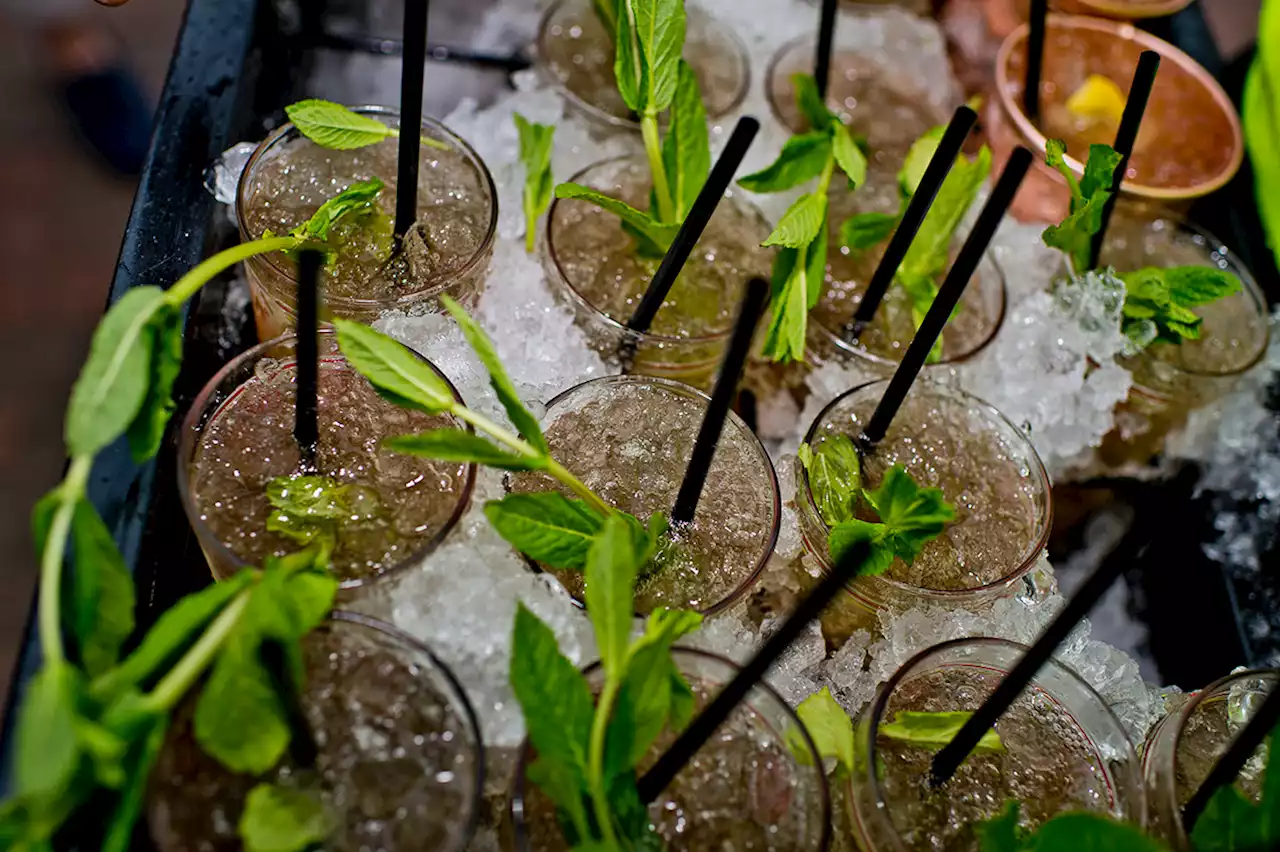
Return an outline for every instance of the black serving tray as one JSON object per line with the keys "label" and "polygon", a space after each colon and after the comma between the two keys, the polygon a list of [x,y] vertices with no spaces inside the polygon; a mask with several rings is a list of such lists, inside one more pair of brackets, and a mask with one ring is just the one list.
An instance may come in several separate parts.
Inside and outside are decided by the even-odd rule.
{"label": "black serving tray", "polygon": [[[350,11],[364,0],[190,0],[160,102],[153,140],[106,302],[113,305],[131,287],[173,281],[208,254],[237,239],[204,187],[206,167],[234,140],[261,138],[269,125],[279,122],[283,106],[298,98],[317,48],[395,54],[398,43],[330,26],[330,16]],[[1234,578],[1202,554],[1202,543],[1215,539],[1209,495],[1190,496],[1194,476],[1186,475],[1164,483],[1086,482],[1080,490],[1095,504],[1123,502],[1160,534],[1145,548],[1119,548],[1114,556],[1133,562],[1127,577],[1138,614],[1150,629],[1150,649],[1163,682],[1196,689],[1241,664],[1257,664],[1280,653],[1280,633],[1258,637],[1241,628],[1280,608],[1280,581],[1274,568],[1279,557],[1274,540],[1266,557],[1271,569],[1248,579]],[[137,466],[122,441],[101,454],[92,473],[88,495],[107,522],[135,576],[139,599],[138,623],[143,631],[179,597],[210,582],[210,574],[180,507],[175,478],[176,432],[199,387],[228,359],[255,341],[251,315],[229,321],[223,308],[231,283],[224,279],[208,286],[187,314],[185,364],[175,389],[178,409],[157,459]],[[1280,276],[1264,240],[1253,197],[1252,174],[1247,162],[1233,183],[1197,204],[1191,214],[1239,251],[1274,305],[1280,295]],[[1226,66],[1211,41],[1198,0],[1177,15],[1150,23],[1149,30],[1186,50],[1222,81],[1237,103],[1250,56]],[[23,655],[8,691],[6,720],[0,744],[0,798],[6,794],[16,705],[40,657],[29,617]],[[435,58],[508,71],[528,66],[521,54],[495,55],[454,48],[437,50]],[[1067,535],[1053,558],[1062,559],[1080,540]]]}

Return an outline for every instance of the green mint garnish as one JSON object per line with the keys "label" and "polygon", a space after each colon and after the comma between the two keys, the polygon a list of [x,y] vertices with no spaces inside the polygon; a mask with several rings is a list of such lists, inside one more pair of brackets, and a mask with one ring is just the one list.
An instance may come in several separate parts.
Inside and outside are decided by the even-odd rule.
{"label": "green mint garnish", "polygon": [[520,161],[525,170],[525,183],[523,193],[523,207],[526,224],[526,249],[530,254],[534,251],[536,242],[537,222],[550,204],[553,192],[551,160],[555,127],[530,122],[517,112],[514,119],[519,135]]}
{"label": "green mint garnish", "polygon": [[815,190],[801,196],[784,214],[762,246],[781,246],[772,270],[772,314],[764,345],[764,355],[778,361],[804,360],[808,313],[819,301],[825,276],[827,253],[828,192],[837,168],[844,173],[851,187],[865,183],[867,163],[862,150],[841,121],[823,103],[812,78],[803,74],[792,77],[797,104],[813,129],[790,138],[772,165],[739,180],[739,184],[752,192],[782,192],[817,178]]}
{"label": "green mint garnish", "polygon": [[[1165,844],[1145,834],[1137,827],[1117,821],[1104,814],[1078,811],[1059,814],[1031,832],[1019,824],[1020,806],[1017,801],[1009,801],[999,816],[977,823],[973,826],[981,852],[1122,852],[1168,852]],[[1238,852],[1243,852],[1245,847],[1236,847]],[[1198,846],[1199,852],[1206,851]]]}
{"label": "green mint garnish", "polygon": [[379,510],[376,495],[371,491],[324,476],[310,475],[277,477],[267,484],[266,494],[273,509],[267,520],[266,529],[283,535],[303,546],[317,544],[325,555],[331,555],[337,543],[338,530],[343,523],[359,523],[377,517]]}
{"label": "green mint garnish", "polygon": [[693,612],[658,609],[649,618],[643,635],[632,641],[634,589],[647,549],[634,535],[634,527],[619,517],[608,518],[590,547],[586,562],[587,605],[599,650],[604,682],[595,700],[585,678],[559,650],[553,632],[522,605],[518,606],[512,643],[511,683],[524,715],[530,743],[539,756],[528,770],[529,779],[555,804],[574,848],[647,848],[655,841],[636,787],[636,767],[665,728],[680,729],[693,715],[693,695],[670,654],[673,643],[699,626],[702,618]]}
{"label": "green mint garnish", "polygon": [[239,824],[239,832],[247,852],[301,852],[326,840],[333,830],[333,819],[318,796],[312,793],[263,783],[256,786],[249,792]]}
{"label": "green mint garnish", "polygon": [[[309,99],[285,107],[286,115],[304,136],[321,147],[337,150],[347,150],[363,148],[390,138],[398,138],[401,132],[370,116],[357,113],[342,105],[324,100]],[[421,137],[422,143],[438,150],[450,150],[449,145],[425,135]]]}
{"label": "green mint garnish", "polygon": [[1046,145],[1046,163],[1060,172],[1067,181],[1071,195],[1069,214],[1060,224],[1051,226],[1044,231],[1043,240],[1046,245],[1063,251],[1070,261],[1073,274],[1079,275],[1089,271],[1093,237],[1099,232],[1105,207],[1112,194],[1111,189],[1114,174],[1121,161],[1119,153],[1107,145],[1092,144],[1083,179],[1078,181],[1065,159],[1066,147],[1064,142],[1051,138]]}
{"label": "green mint garnish", "polygon": [[1280,809],[1280,761],[1273,761],[1272,757],[1276,752],[1275,744],[1280,741],[1280,725],[1268,737],[1266,767],[1264,771],[1260,800],[1255,803],[1243,794],[1237,785],[1223,786],[1213,795],[1192,830],[1190,838],[1197,852],[1243,852],[1256,849],[1273,849],[1280,845],[1280,821],[1275,818]]}
{"label": "green mint garnish", "polygon": [[[646,213],[581,185],[566,183],[556,187],[556,197],[587,201],[622,219],[623,230],[636,241],[637,254],[645,258],[662,258],[709,175],[711,157],[705,109],[693,69],[681,59],[686,29],[684,0],[596,0],[596,11],[607,25],[612,20],[616,49],[615,76],[619,92],[627,107],[640,116],[643,140],[652,180],[651,210]],[[658,116],[665,111],[669,114],[665,139],[659,127]]]}
{"label": "green mint garnish", "polygon": [[[865,753],[855,731],[854,723],[834,698],[827,687],[798,704],[797,713],[814,742],[820,757],[835,760],[837,773],[851,774],[865,767]],[[912,746],[933,749],[940,748],[950,742],[972,715],[968,712],[941,712],[935,713],[903,711],[896,714],[893,720],[880,726],[877,735]],[[996,731],[990,730],[984,734],[975,750],[981,752],[1003,752],[1004,747]],[[802,740],[797,733],[788,736],[788,742],[794,754],[802,758],[806,755]],[[860,734],[865,740],[867,719],[859,723]]]}
{"label": "green mint garnish", "polygon": [[863,489],[862,497],[880,519],[879,523],[853,519],[844,521],[832,528],[829,537],[830,557],[837,561],[855,543],[865,541],[872,545],[871,553],[861,573],[866,576],[877,576],[888,570],[895,557],[911,565],[925,545],[942,533],[948,523],[956,519],[953,507],[945,501],[941,490],[936,488],[921,488],[901,466],[894,466],[885,475],[879,487],[875,491]]}
{"label": "green mint garnish", "polygon": [[858,452],[851,439],[844,435],[836,435],[820,443],[815,451],[807,444],[802,444],[797,451],[797,458],[808,474],[810,488],[822,520],[831,527],[853,519],[861,489],[861,473]]}

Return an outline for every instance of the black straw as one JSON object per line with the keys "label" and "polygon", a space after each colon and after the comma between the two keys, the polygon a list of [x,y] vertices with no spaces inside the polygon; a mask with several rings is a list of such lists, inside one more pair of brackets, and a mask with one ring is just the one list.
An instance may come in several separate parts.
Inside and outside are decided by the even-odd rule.
{"label": "black straw", "polygon": [[1141,124],[1154,84],[1160,64],[1160,54],[1150,50],[1144,50],[1140,57],[1131,85],[1129,94],[1116,136],[1114,148],[1122,156],[1114,175],[1110,196],[1104,206],[1100,228],[1092,240],[1089,269],[1097,268],[1108,228],[1136,141]]}
{"label": "black straw", "polygon": [[769,284],[762,279],[756,278],[748,282],[745,295],[705,414],[670,518],[673,524],[689,523],[693,520],[725,422],[736,394],[751,346],[755,330],[769,295]]}
{"label": "black straw", "polygon": [[740,118],[723,151],[715,164],[644,295],[626,326],[633,331],[643,333],[648,330],[737,171],[760,126],[757,120],[749,116]]}
{"label": "black straw", "polygon": [[822,0],[820,26],[814,65],[814,77],[820,97],[825,99],[829,86],[830,67],[838,0]]}
{"label": "black straw", "polygon": [[697,717],[693,719],[672,745],[639,780],[638,785],[641,800],[646,803],[654,801],[746,697],[774,663],[800,634],[859,573],[869,553],[869,544],[859,541],[839,559],[834,567],[796,607],[792,614]]}
{"label": "black straw", "polygon": [[1060,645],[1085,617],[1128,567],[1139,561],[1150,542],[1150,524],[1136,519],[1133,525],[1113,551],[1085,581],[1050,624],[949,743],[937,752],[932,761],[930,782],[936,788],[951,778],[983,737],[1030,683]]}
{"label": "black straw", "polygon": [[1033,124],[1040,119],[1040,88],[1044,56],[1048,0],[1032,0],[1030,13],[1026,72],[1023,99],[1024,113]]}
{"label": "black straw", "polygon": [[405,0],[403,37],[404,53],[402,63],[400,106],[401,116],[398,155],[396,216],[394,233],[399,242],[417,219],[417,201],[422,119],[422,109],[429,0]]}
{"label": "black straw", "polygon": [[318,341],[320,272],[324,257],[321,252],[308,249],[300,252],[298,260],[296,375],[295,418],[294,435],[302,457],[303,466],[309,470],[315,470],[318,445],[317,401],[318,391]]}
{"label": "black straw", "polygon": [[905,354],[861,437],[864,446],[873,447],[882,440],[968,284],[1014,197],[1032,161],[1029,149],[1019,146],[1013,152],[993,190]]}
{"label": "black straw", "polygon": [[961,106],[955,112],[930,162],[897,227],[853,317],[844,330],[844,339],[854,342],[871,322],[940,189],[950,171],[977,119],[977,112],[966,106]]}
{"label": "black straw", "polygon": [[[1218,790],[1233,783],[1249,759],[1280,722],[1280,685],[1272,689],[1257,712],[1217,761],[1204,781],[1184,806],[1182,817],[1185,830],[1190,832],[1212,797]],[[1280,771],[1280,764],[1276,764],[1276,771]],[[1275,754],[1268,759],[1276,759]],[[1268,772],[1273,771],[1269,766]]]}

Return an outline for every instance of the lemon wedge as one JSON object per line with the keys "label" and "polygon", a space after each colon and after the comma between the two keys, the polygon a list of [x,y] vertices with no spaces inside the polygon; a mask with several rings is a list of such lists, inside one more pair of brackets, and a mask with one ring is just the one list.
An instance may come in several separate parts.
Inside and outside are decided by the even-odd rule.
{"label": "lemon wedge", "polygon": [[1077,116],[1095,119],[1103,119],[1119,123],[1125,107],[1125,97],[1119,86],[1109,78],[1097,74],[1089,76],[1083,84],[1071,95],[1066,104],[1068,110]]}

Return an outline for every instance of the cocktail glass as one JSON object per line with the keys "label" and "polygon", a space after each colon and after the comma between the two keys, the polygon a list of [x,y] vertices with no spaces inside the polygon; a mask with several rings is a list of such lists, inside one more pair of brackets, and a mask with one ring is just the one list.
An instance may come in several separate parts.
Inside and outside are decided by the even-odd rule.
{"label": "cocktail glass", "polygon": [[[592,380],[565,391],[549,403],[543,426],[553,456],[610,505],[646,520],[654,512],[668,513],[674,504],[709,400],[704,394],[678,382],[641,376],[613,376]],[[643,615],[658,607],[695,609],[709,615],[724,610],[744,595],[754,584],[772,552],[778,534],[781,511],[780,492],[773,466],[764,447],[741,419],[730,412],[694,519],[690,526],[672,531],[672,543],[662,549],[639,581],[635,597],[636,612]],[[512,475],[507,484],[512,492],[563,490],[553,479],[541,473]],[[585,592],[581,571],[548,569],[580,603]]]}
{"label": "cocktail glass", "polygon": [[[913,385],[883,441],[871,453],[862,453],[862,488],[874,490],[891,467],[901,465],[921,487],[938,487],[956,512],[956,520],[938,537],[926,545],[910,567],[899,559],[881,576],[859,577],[847,586],[848,598],[834,602],[823,625],[838,638],[860,628],[879,634],[877,613],[930,604],[978,609],[997,597],[1018,593],[1045,547],[1052,524],[1050,482],[1038,454],[1025,435],[993,407],[962,391],[921,379]],[[810,428],[804,441],[816,452],[824,441],[843,435],[857,442],[889,382],[877,381],[854,388],[827,405]],[[807,555],[824,572],[834,570],[829,548],[829,528],[819,513],[806,469],[797,463],[797,508]]]}
{"label": "cocktail glass", "polygon": [[[543,74],[558,90],[575,112],[585,117],[596,129],[605,133],[640,130],[640,121],[629,109],[618,92],[614,70],[615,54],[613,40],[593,8],[592,0],[559,0],[547,10],[542,20],[537,41],[540,68]],[[715,120],[730,114],[740,106],[749,87],[750,65],[746,48],[724,21],[715,19],[693,4],[687,7],[687,34],[683,56],[695,73],[709,118]]]}
{"label": "cocktail glass", "polygon": [[935,791],[930,787],[930,764],[936,750],[885,738],[879,730],[901,711],[947,712],[976,710],[1027,649],[1018,643],[988,638],[953,640],[927,649],[903,665],[881,689],[855,725],[855,752],[860,762],[848,781],[854,835],[863,852],[980,848],[973,824],[998,816],[1010,799],[1021,803],[1021,825],[1032,828],[1066,811],[1091,811],[1143,826],[1146,815],[1141,773],[1127,734],[1104,700],[1072,670],[1050,660],[995,725],[1005,751],[972,753],[951,780]]}
{"label": "cocktail glass", "polygon": [[[771,252],[759,246],[770,234],[770,227],[736,187],[728,190],[647,333],[637,333],[625,327],[660,265],[661,258],[641,257],[618,217],[577,199],[556,199],[550,208],[544,261],[550,285],[557,298],[573,310],[577,325],[584,331],[589,344],[607,360],[616,360],[624,347],[634,347],[634,372],[675,379],[697,387],[709,387],[722,356],[747,282],[754,277],[770,277]],[[647,209],[652,180],[644,158],[618,158],[595,164],[570,179],[641,209]]]}
{"label": "cocktail glass", "polygon": [[1243,374],[1263,359],[1269,343],[1269,316],[1265,296],[1238,256],[1209,233],[1169,211],[1116,211],[1099,262],[1122,273],[1146,267],[1204,266],[1225,270],[1241,280],[1243,287],[1238,293],[1192,310],[1203,319],[1200,339],[1175,345],[1154,343],[1135,356],[1119,360],[1133,375],[1135,381],[1128,398],[1117,410],[1117,428],[1105,438],[1099,454],[1108,466],[1148,462],[1162,447],[1168,434],[1182,425],[1191,411],[1207,405],[1229,393]]}
{"label": "cocktail glass", "polygon": [[[773,689],[762,681],[649,809],[651,823],[672,852],[717,849],[748,849],[760,852],[825,852],[830,842],[830,801],[821,761],[801,720]],[[527,742],[521,750],[511,808],[517,852],[567,850],[550,801],[526,779],[526,769],[534,756]],[[738,671],[738,666],[724,658],[693,649],[674,648],[672,657],[693,691],[699,712]],[[661,735],[639,767],[643,773],[676,738],[669,729]],[[596,690],[602,686],[603,673],[597,662],[583,671]]]}
{"label": "cocktail glass", "polygon": [[[1280,672],[1273,670],[1239,672],[1219,680],[1192,696],[1186,704],[1160,721],[1149,734],[1143,749],[1142,765],[1147,791],[1152,832],[1169,844],[1175,852],[1192,852],[1192,846],[1182,823],[1182,808],[1205,780],[1214,764],[1272,689],[1280,682]],[[1266,762],[1265,749],[1260,749],[1236,781],[1241,790],[1256,801],[1260,796],[1261,776],[1259,771]]]}
{"label": "cocktail glass", "polygon": [[301,549],[303,544],[267,528],[272,509],[266,487],[275,478],[316,472],[345,484],[351,516],[337,523],[332,565],[345,590],[354,591],[417,563],[443,541],[469,505],[476,467],[397,454],[380,445],[385,438],[437,428],[466,428],[449,415],[431,416],[386,402],[342,357],[332,330],[320,332],[320,366],[318,376],[318,471],[306,471],[293,435],[297,336],[287,335],[254,347],[228,363],[204,386],[184,420],[179,448],[178,487],[186,514],[216,579],[226,579],[248,565],[259,566],[267,556],[281,556]]}
{"label": "cocktail glass", "polygon": [[[421,148],[418,200],[419,219],[406,236],[403,251],[393,250],[398,140],[393,138],[356,150],[326,150],[304,137],[292,123],[284,125],[262,142],[246,165],[238,187],[236,215],[242,241],[259,240],[267,230],[281,235],[306,221],[322,203],[357,181],[379,178],[387,184],[377,203],[383,215],[338,226],[340,246],[326,276],[322,307],[324,314],[371,323],[385,311],[442,312],[437,298],[446,293],[470,308],[478,301],[491,258],[498,217],[496,189],[484,163],[466,142],[429,117],[422,122],[422,136],[448,145],[447,151],[425,144]],[[280,253],[252,257],[245,263],[260,340],[271,340],[296,325],[297,265]],[[354,109],[394,128],[399,127],[399,112],[388,107],[366,106]]]}
{"label": "cocktail glass", "polygon": [[[1178,205],[1207,194],[1225,185],[1239,169],[1244,154],[1240,120],[1228,96],[1208,72],[1183,51],[1128,24],[1095,18],[1053,15],[1048,16],[1042,83],[1041,121],[1033,123],[1022,110],[1028,28],[1025,24],[1006,37],[996,59],[996,89],[986,100],[985,123],[998,171],[1018,144],[1044,154],[1047,137],[1065,140],[1068,164],[1079,177],[1091,143],[1113,144],[1116,128],[1112,120],[1081,120],[1066,108],[1066,101],[1092,74],[1106,76],[1126,92],[1143,49],[1159,52],[1162,62],[1121,191],[1123,197],[1143,203]],[[1043,163],[1043,155],[1024,182],[1011,210],[1021,221],[1059,223],[1069,212],[1070,193],[1063,177]]]}
{"label": "cocktail glass", "polygon": [[329,620],[303,641],[306,679],[299,703],[317,750],[313,766],[288,757],[265,777],[234,773],[202,751],[193,734],[194,699],[180,706],[151,777],[145,810],[152,837],[160,852],[237,852],[244,847],[236,832],[247,794],[259,783],[271,783],[320,796],[337,828],[324,845],[329,850],[436,850],[458,852],[468,846],[477,822],[484,772],[484,754],[475,713],[455,677],[425,646],[391,626],[360,615],[334,611]]}

